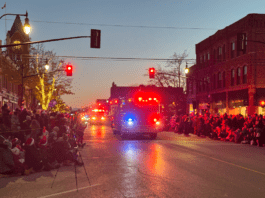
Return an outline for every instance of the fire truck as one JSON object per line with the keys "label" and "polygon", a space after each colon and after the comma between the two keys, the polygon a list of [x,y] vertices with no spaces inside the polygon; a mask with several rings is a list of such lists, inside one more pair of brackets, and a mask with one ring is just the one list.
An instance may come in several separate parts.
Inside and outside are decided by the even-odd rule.
{"label": "fire truck", "polygon": [[157,133],[162,131],[163,127],[163,118],[161,114],[161,110],[160,97],[156,93],[150,92],[139,91],[131,97],[117,98],[110,101],[110,113],[111,125],[114,134],[120,134],[122,138],[127,135],[149,135],[151,139],[155,139],[157,137]]}
{"label": "fire truck", "polygon": [[90,125],[97,124],[103,124],[105,123],[107,118],[106,114],[107,112],[105,108],[103,108],[105,107],[101,105],[97,105],[95,106],[91,109],[89,114],[90,116]]}

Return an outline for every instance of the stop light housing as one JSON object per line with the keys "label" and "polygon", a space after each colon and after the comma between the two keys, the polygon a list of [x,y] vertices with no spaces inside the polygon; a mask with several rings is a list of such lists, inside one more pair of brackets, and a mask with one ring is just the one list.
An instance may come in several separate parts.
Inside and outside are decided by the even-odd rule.
{"label": "stop light housing", "polygon": [[260,105],[263,109],[265,106],[265,101],[260,101]]}
{"label": "stop light housing", "polygon": [[66,65],[66,70],[65,68],[66,72],[67,77],[68,76],[72,76],[73,68],[73,66],[71,65]]}
{"label": "stop light housing", "polygon": [[93,48],[100,48],[101,40],[101,30],[91,29],[91,38],[90,47]]}
{"label": "stop light housing", "polygon": [[149,78],[154,78],[155,76],[155,68],[149,68]]}

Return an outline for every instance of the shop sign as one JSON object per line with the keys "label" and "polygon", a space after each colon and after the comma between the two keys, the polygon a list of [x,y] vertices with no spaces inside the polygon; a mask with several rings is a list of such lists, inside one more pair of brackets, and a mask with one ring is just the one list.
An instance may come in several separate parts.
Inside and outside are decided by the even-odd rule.
{"label": "shop sign", "polygon": [[232,107],[247,106],[244,104],[244,100],[243,99],[240,99],[236,100],[231,100],[230,103]]}
{"label": "shop sign", "polygon": [[222,104],[222,101],[220,101],[214,104],[217,106],[222,106],[223,102]]}

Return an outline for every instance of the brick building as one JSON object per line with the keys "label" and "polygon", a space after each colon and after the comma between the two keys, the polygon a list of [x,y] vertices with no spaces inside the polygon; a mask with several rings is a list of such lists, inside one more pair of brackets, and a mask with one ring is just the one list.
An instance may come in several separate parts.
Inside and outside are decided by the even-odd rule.
{"label": "brick building", "polygon": [[157,87],[153,85],[149,86],[147,86],[141,85],[136,87],[132,87],[118,86],[113,82],[112,84],[110,96],[109,101],[116,98],[123,97],[133,97],[133,95],[137,92],[141,90],[142,91],[153,92],[157,94],[161,97],[161,102],[163,110],[168,115],[176,113],[179,114],[185,114],[186,112],[186,96],[183,91],[183,88],[163,87]]}
{"label": "brick building", "polygon": [[[10,110],[13,110],[18,107],[18,85],[10,82],[8,78],[5,74],[1,74],[3,75],[0,75],[0,107],[1,107],[6,104],[8,105]],[[1,69],[3,64],[12,67],[13,61],[9,58],[11,57],[6,56],[6,53],[2,51],[1,47],[0,50],[0,67]],[[2,42],[0,39],[0,44],[1,46]],[[0,108],[0,112],[1,110],[1,108]]]}
{"label": "brick building", "polygon": [[[1,72],[0,81],[0,105],[7,104],[11,111],[18,107],[21,100],[25,101],[24,106],[29,109],[35,109],[37,106],[37,101],[33,94],[31,88],[30,90],[24,82],[23,99],[21,97],[22,83],[22,79],[21,82],[18,80],[12,80],[9,78],[17,79],[21,79],[21,76],[14,76],[10,73],[8,74]],[[30,45],[20,45],[22,46],[6,47],[6,51],[2,51],[2,47],[0,53],[0,68],[6,67],[10,68],[10,71],[16,69],[21,71],[21,64],[29,64],[29,58],[28,58],[30,50]],[[30,41],[29,36],[24,33],[22,23],[20,17],[17,15],[11,28],[7,33],[6,38],[6,44],[16,44]],[[0,39],[0,45],[3,43]]]}
{"label": "brick building", "polygon": [[[222,114],[226,112],[230,114],[235,114],[250,115],[254,113],[263,114],[263,109],[259,106],[259,102],[265,99],[265,14],[248,14],[247,16],[221,30],[218,30],[215,34],[196,44],[196,65],[192,66],[188,75],[187,82],[187,99],[189,111],[193,112],[195,106],[201,114],[202,113],[209,110],[212,113],[217,113]],[[237,33],[246,33],[245,50],[238,52],[237,39]]]}

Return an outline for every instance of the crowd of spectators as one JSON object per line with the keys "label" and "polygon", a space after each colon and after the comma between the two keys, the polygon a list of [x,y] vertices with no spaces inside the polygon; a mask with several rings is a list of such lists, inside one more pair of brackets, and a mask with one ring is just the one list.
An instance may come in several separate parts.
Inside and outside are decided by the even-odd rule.
{"label": "crowd of spectators", "polygon": [[78,161],[78,154],[77,149],[84,146],[83,141],[83,137],[86,126],[77,115],[73,116],[68,114],[56,113],[50,113],[46,111],[29,111],[26,109],[21,110],[17,109],[13,112],[10,111],[7,105],[2,106],[2,113],[0,117],[0,174],[16,174],[27,175],[34,172],[42,171],[47,171],[65,165],[70,165],[74,163],[76,165],[83,165],[82,162]]}
{"label": "crowd of spectators", "polygon": [[255,145],[263,147],[265,143],[265,117],[256,114],[248,117],[244,117],[240,114],[236,115],[230,115],[226,114],[219,116],[214,116],[206,112],[203,116],[198,114],[194,115],[187,115],[179,116],[175,115],[171,118],[170,123],[171,128],[177,133],[184,133],[185,135],[189,135],[189,132],[199,136],[209,137],[210,138],[216,140],[228,141],[238,143]]}

